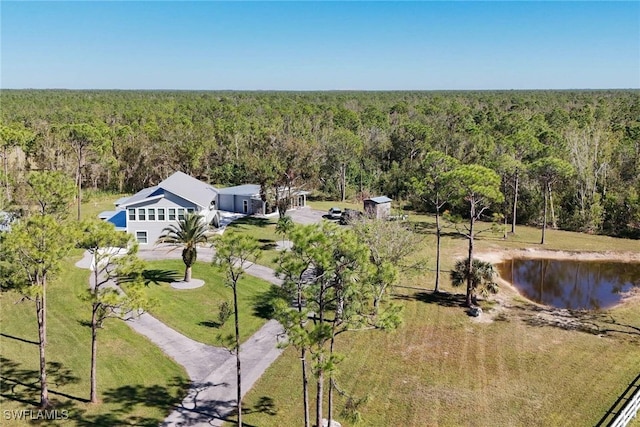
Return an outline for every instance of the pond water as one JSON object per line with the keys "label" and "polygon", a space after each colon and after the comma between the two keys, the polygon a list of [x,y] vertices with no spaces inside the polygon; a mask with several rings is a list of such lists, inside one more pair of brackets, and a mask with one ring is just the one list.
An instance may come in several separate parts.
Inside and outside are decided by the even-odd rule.
{"label": "pond water", "polygon": [[515,286],[522,295],[531,300],[545,305],[560,308],[592,310],[610,308],[621,301],[623,293],[630,291],[635,286],[640,287],[640,264],[634,263],[540,259],[526,259],[516,258],[496,265],[502,278]]}

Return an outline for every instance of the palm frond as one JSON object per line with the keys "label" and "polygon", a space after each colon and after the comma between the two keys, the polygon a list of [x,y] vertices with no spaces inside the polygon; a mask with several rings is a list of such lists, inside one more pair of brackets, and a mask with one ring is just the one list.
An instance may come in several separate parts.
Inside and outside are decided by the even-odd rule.
{"label": "palm frond", "polygon": [[472,292],[480,291],[486,297],[489,293],[498,293],[498,285],[494,279],[497,274],[493,264],[482,260],[474,259],[472,265],[472,273],[468,272],[468,259],[457,260],[454,268],[450,274],[452,286],[456,287],[461,286],[466,284],[471,273]]}

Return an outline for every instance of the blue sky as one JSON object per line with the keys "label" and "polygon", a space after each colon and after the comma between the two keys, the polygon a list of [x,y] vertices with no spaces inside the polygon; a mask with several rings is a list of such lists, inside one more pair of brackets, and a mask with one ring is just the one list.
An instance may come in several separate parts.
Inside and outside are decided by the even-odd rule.
{"label": "blue sky", "polygon": [[211,2],[148,1],[72,2],[1,1],[0,6],[1,19],[0,62],[0,87],[5,88],[267,90],[386,90],[640,88],[640,2],[457,2]]}

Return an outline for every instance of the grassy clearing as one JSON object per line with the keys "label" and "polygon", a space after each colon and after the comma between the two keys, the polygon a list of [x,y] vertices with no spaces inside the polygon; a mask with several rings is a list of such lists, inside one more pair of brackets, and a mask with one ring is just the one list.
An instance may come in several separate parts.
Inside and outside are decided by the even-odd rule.
{"label": "grassy clearing", "polygon": [[[114,202],[122,197],[130,196],[130,194],[114,194],[103,192],[94,192],[90,190],[89,191],[85,190],[83,193],[83,199],[84,201],[81,207],[81,216],[83,219],[92,218],[96,218],[102,211],[115,210]],[[70,208],[73,215],[75,205]]]}
{"label": "grassy clearing", "polygon": [[282,240],[282,235],[276,234],[275,229],[278,219],[277,217],[267,218],[244,217],[232,223],[228,226],[228,230],[248,234],[257,239],[260,245],[261,253],[261,257],[258,261],[259,264],[267,266],[274,269],[278,267],[278,261],[280,257],[280,252],[276,250],[276,242]]}
{"label": "grassy clearing", "polygon": [[[219,346],[223,344],[224,337],[234,334],[234,325],[233,318],[228,319],[222,326],[218,320],[219,306],[222,301],[227,301],[233,306],[232,290],[224,284],[224,276],[213,266],[197,261],[193,268],[193,277],[204,280],[206,285],[196,289],[180,290],[172,288],[169,284],[151,285],[148,289],[148,295],[156,301],[157,305],[151,309],[151,314],[177,331],[199,342]],[[264,324],[269,315],[268,301],[271,285],[264,281],[245,274],[238,284],[238,294],[241,341],[246,340]],[[153,269],[181,271],[185,266],[180,259],[149,262],[149,268]]]}
{"label": "grassy clearing", "polygon": [[[339,351],[347,357],[339,366],[338,380],[339,386],[357,398],[368,396],[369,400],[358,409],[364,418],[360,425],[373,426],[392,425],[415,426],[478,426],[511,425],[515,426],[594,425],[640,370],[640,333],[624,326],[640,327],[640,302],[629,303],[601,314],[614,320],[613,326],[628,332],[597,334],[564,328],[538,319],[539,310],[509,289],[500,290],[510,303],[496,322],[478,323],[469,318],[460,305],[462,290],[450,287],[448,273],[457,258],[466,256],[467,241],[448,227],[442,243],[442,288],[449,295],[439,299],[431,297],[435,274],[435,242],[433,217],[412,214],[409,219],[425,240],[415,257],[428,258],[427,270],[416,276],[404,278],[400,285],[418,288],[396,288],[394,299],[404,304],[404,324],[395,332],[365,332],[342,335],[338,341]],[[254,407],[264,396],[273,399],[276,415],[256,412],[245,416],[247,424],[266,426],[297,425],[303,417],[298,353],[289,348],[261,378],[245,400],[247,407]],[[501,235],[482,234],[476,245],[478,252],[530,248],[576,251],[639,252],[640,244],[635,241],[552,230],[548,231],[546,245],[539,245],[540,229],[518,226],[516,235],[503,240]],[[340,412],[345,404],[345,398],[338,398],[335,417],[344,425],[352,425]]]}
{"label": "grassy clearing", "polygon": [[[408,293],[405,305],[405,325],[399,330],[390,334],[370,332],[341,337],[340,350],[346,357],[339,367],[338,381],[341,387],[357,397],[369,396],[369,401],[359,409],[363,415],[363,425],[457,426],[462,425],[484,426],[497,425],[545,426],[554,425],[594,425],[637,372],[640,356],[637,351],[638,340],[612,339],[547,327],[534,327],[515,319],[487,324],[472,324],[461,309],[426,303]],[[245,417],[248,424],[266,426],[291,425],[299,424],[301,403],[299,363],[296,352],[289,349],[262,378],[246,400],[247,406],[253,406],[263,395],[272,398],[278,415],[252,414]],[[344,399],[339,399],[338,409],[344,406]],[[336,417],[347,426],[343,415]]]}
{"label": "grassy clearing", "polygon": [[[80,250],[75,256],[65,261],[63,272],[48,288],[48,334],[47,359],[50,366],[48,373],[50,397],[56,401],[56,409],[69,411],[69,419],[57,422],[47,421],[43,425],[83,426],[90,425],[103,426],[126,425],[155,426],[171,411],[171,406],[182,399],[189,379],[182,368],[163,354],[155,345],[136,333],[120,320],[109,320],[99,332],[98,363],[98,390],[102,403],[95,405],[86,403],[89,396],[90,329],[87,325],[91,312],[89,304],[77,298],[86,289],[89,272],[72,266],[80,257]],[[0,390],[0,405],[3,410],[33,410],[39,400],[37,327],[33,302],[16,303],[21,297],[15,292],[0,293],[0,321],[3,330],[0,336],[1,369]],[[24,426],[25,421],[8,421],[3,418],[3,426]]]}

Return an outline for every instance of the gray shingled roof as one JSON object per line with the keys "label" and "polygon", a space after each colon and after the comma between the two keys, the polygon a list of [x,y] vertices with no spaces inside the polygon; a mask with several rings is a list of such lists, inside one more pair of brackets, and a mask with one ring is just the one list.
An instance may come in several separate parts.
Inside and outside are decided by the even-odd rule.
{"label": "gray shingled roof", "polygon": [[117,211],[102,211],[98,216],[100,219],[107,220],[119,212]]}
{"label": "gray shingled roof", "polygon": [[246,184],[232,187],[223,188],[218,190],[219,194],[223,194],[227,195],[231,194],[234,195],[249,196],[260,195],[260,185],[252,184]]}
{"label": "gray shingled roof", "polygon": [[218,191],[215,187],[196,179],[182,172],[177,171],[159,184],[157,186],[196,204],[201,207],[209,207],[212,201],[216,199]]}
{"label": "gray shingled roof", "polygon": [[131,196],[127,197],[124,197],[120,198],[114,202],[114,204],[116,207],[121,205],[123,203],[127,201]]}
{"label": "gray shingled roof", "polygon": [[132,196],[124,200],[120,199],[117,201],[121,202],[117,206],[124,207],[139,202],[147,198],[155,192],[158,188],[158,186],[152,186],[154,187],[149,187],[141,190],[136,193]]}
{"label": "gray shingled roof", "polygon": [[216,199],[218,191],[215,187],[194,178],[182,172],[177,171],[156,186],[143,189],[119,204],[120,207],[125,207],[142,201],[153,196],[162,195],[165,190],[204,208],[209,207],[211,202]]}
{"label": "gray shingled roof", "polygon": [[392,201],[393,200],[386,196],[377,196],[379,197],[370,198],[365,200],[369,200],[377,204],[387,203]]}

